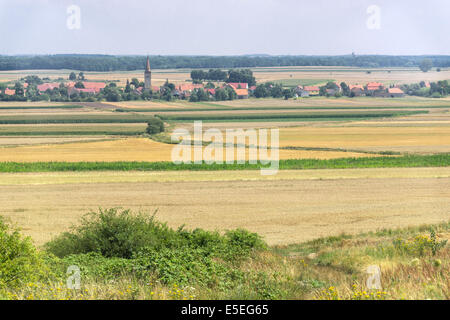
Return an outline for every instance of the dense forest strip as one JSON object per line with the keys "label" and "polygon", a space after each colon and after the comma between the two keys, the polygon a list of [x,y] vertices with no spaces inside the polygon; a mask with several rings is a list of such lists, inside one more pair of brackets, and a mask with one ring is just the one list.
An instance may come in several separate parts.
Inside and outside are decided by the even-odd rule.
{"label": "dense forest strip", "polygon": [[[352,55],[330,56],[279,56],[257,55],[248,55],[244,56],[150,56],[153,69],[203,68],[222,68],[226,69],[237,68],[268,67],[293,66],[341,66],[374,68],[381,67],[417,67],[422,60],[426,58],[431,59],[433,66],[438,67],[450,67],[450,56],[433,55],[427,56],[403,56],[369,55],[356,56]],[[0,56],[0,70],[67,69],[86,71],[100,71],[104,72],[141,70],[145,69],[145,56],[124,56],[102,55],[72,54],[59,54],[57,55],[42,55]]]}
{"label": "dense forest strip", "polygon": [[[174,171],[179,170],[202,171],[233,170],[256,170],[261,168],[261,164],[251,164],[247,163],[243,164],[182,164],[178,165],[171,162],[65,162],[34,162],[30,163],[10,162],[0,162],[0,172],[8,173],[23,172],[53,172],[76,171]],[[302,159],[280,160],[279,165],[280,170],[324,169],[371,168],[420,167],[445,167],[450,166],[450,152],[445,154],[427,155],[407,155],[399,157],[346,158],[322,160],[316,159]]]}

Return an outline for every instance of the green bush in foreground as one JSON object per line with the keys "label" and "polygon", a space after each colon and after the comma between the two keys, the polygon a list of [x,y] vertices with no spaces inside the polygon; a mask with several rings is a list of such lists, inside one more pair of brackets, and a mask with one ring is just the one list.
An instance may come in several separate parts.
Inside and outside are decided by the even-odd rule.
{"label": "green bush in foreground", "polygon": [[122,273],[130,274],[142,280],[155,274],[162,283],[167,283],[209,285],[223,285],[233,278],[231,274],[240,273],[233,269],[252,254],[253,250],[262,250],[267,247],[258,235],[244,230],[233,230],[221,235],[217,232],[212,232],[199,229],[191,231],[180,228],[176,230],[169,228],[166,224],[156,221],[153,216],[147,216],[143,214],[134,214],[127,210],[111,209],[101,210],[93,212],[83,217],[79,226],[63,234],[46,244],[47,251],[59,257],[51,261],[60,274],[65,267],[73,264],[78,265],[89,276],[106,278]]}
{"label": "green bush in foreground", "polygon": [[73,254],[81,254],[93,252],[98,253],[105,257],[131,258],[134,253],[145,247],[150,247],[154,249],[160,249],[165,246],[174,246],[176,242],[180,240],[176,235],[175,231],[167,227],[168,226],[155,220],[153,216],[148,216],[141,214],[134,215],[129,210],[107,209],[107,210],[100,209],[99,212],[93,212],[89,213],[82,218],[79,226],[73,228],[71,232],[64,233],[52,241],[46,244],[46,249],[57,256],[62,257]]}
{"label": "green bush in foreground", "polygon": [[32,244],[30,238],[24,237],[21,236],[18,230],[12,229],[0,218],[0,289],[6,287],[16,287],[29,281],[33,281],[44,275],[43,261],[40,255]]}

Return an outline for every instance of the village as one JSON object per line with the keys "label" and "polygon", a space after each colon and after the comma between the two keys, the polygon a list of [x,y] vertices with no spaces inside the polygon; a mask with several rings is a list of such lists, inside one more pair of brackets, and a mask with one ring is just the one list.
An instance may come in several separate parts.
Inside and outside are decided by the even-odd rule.
{"label": "village", "polygon": [[[332,82],[322,86],[316,85],[310,86],[306,86],[299,85],[292,90],[292,98],[301,98],[319,96],[331,96],[338,97],[343,95],[347,95],[351,97],[369,96],[378,97],[388,97],[395,98],[404,97],[405,93],[398,85],[387,87],[382,83],[378,82],[370,82],[366,84],[351,84],[347,86],[345,83],[338,83]],[[213,101],[216,97],[216,93],[219,89],[224,90],[228,89],[233,91],[236,99],[247,99],[251,97],[259,97],[255,91],[259,88],[255,85],[251,86],[247,83],[223,83],[216,87],[210,81],[207,85],[200,83],[196,84],[187,82],[175,86],[171,94],[176,99],[189,99],[194,92],[201,90]],[[116,86],[113,82],[109,83],[103,82],[81,81],[77,82],[71,81],[63,82],[47,82],[36,85],[38,95],[46,94],[51,95],[55,90],[66,89],[68,98],[75,96],[79,96],[83,97],[94,96],[100,93],[109,85]],[[0,93],[6,96],[26,96],[29,85],[27,82],[22,83],[18,82],[15,86],[10,86],[3,89]],[[132,93],[136,95],[141,96],[146,89],[145,86],[137,86],[131,88]],[[162,92],[164,86],[152,86],[148,89],[154,94],[158,94]],[[431,83],[425,82],[425,87],[429,88]],[[272,88],[275,84],[268,84],[268,89]],[[126,88],[119,88],[119,90],[126,92]]]}
{"label": "village", "polygon": [[[232,69],[225,71],[218,69],[211,69],[206,72],[202,70],[192,69],[189,79],[182,80],[178,79],[172,83],[168,79],[160,86],[152,85],[152,71],[150,67],[150,60],[147,56],[143,82],[135,77],[130,80],[126,78],[126,84],[118,84],[120,80],[115,80],[114,75],[109,75],[111,79],[107,80],[97,78],[88,82],[83,72],[76,73],[72,71],[67,79],[60,77],[52,81],[49,77],[40,78],[35,75],[29,75],[14,81],[0,83],[0,101],[57,101],[90,102],[106,100],[114,102],[136,100],[187,100],[191,102],[210,101],[219,101],[254,98],[274,98],[295,99],[313,97],[333,97],[338,98],[344,96],[352,98],[361,96],[387,98],[401,98],[406,95],[438,98],[445,97],[450,90],[448,80],[434,82],[422,81],[418,83],[407,84],[403,82],[396,84],[390,81],[388,84],[375,81],[348,84],[344,81],[323,80],[319,81],[305,78],[299,79],[295,85],[284,85],[282,80],[274,82],[270,81],[261,81],[257,82],[251,69]],[[301,85],[300,83],[312,83],[312,85]]]}
{"label": "village", "polygon": [[[87,81],[82,71],[77,75],[72,71],[68,80],[61,78],[52,81],[48,78],[41,79],[34,75],[27,76],[15,82],[5,83],[0,83],[0,100],[5,101],[90,101],[154,100],[160,99],[169,101],[175,99],[188,100],[192,102],[205,101],[218,101],[240,99],[273,97],[277,98],[294,99],[321,96],[338,98],[342,96],[353,97],[366,96],[370,97],[401,98],[407,94],[412,95],[420,95],[419,91],[430,94],[431,83],[422,81],[420,84],[414,84],[411,91],[409,86],[404,84],[398,85],[375,82],[349,84],[342,82],[329,81],[320,85],[300,85],[285,87],[283,83],[265,82],[257,84],[251,69],[239,70],[231,70],[227,73],[220,70],[209,70],[211,74],[218,72],[229,77],[210,79],[198,79],[193,76],[204,71],[191,71],[191,79],[173,84],[167,79],[163,85],[159,86],[152,85],[152,73],[150,65],[148,56],[144,76],[144,82],[132,77],[131,83],[127,78],[125,86],[118,86],[115,80],[103,81]],[[443,86],[439,84],[432,83],[438,89]],[[449,83],[444,83],[446,89]]]}

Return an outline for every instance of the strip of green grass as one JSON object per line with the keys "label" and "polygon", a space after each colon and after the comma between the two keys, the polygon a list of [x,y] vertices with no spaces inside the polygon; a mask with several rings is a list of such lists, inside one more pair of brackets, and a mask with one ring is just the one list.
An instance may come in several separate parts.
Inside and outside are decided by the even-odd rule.
{"label": "strip of green grass", "polygon": [[366,110],[401,109],[431,109],[450,108],[450,105],[446,106],[363,106],[359,107],[349,106],[345,106],[327,107],[317,106],[287,107],[283,106],[277,107],[264,106],[260,107],[231,107],[209,108],[192,108],[188,109],[184,108],[170,109],[167,108],[163,109],[139,108],[119,108],[114,111],[119,112],[141,112],[145,113],[150,112],[156,113],[157,112],[190,112],[213,111],[246,111],[253,110],[257,111],[266,110]]}
{"label": "strip of green grass", "polygon": [[[253,165],[248,163],[244,164],[214,164],[210,165],[204,164],[184,164],[178,165],[171,162],[77,162],[73,163],[67,162],[38,162],[30,163],[8,162],[0,162],[0,172],[8,173],[21,172],[41,172],[86,171],[175,171],[180,170],[203,171],[232,170],[256,170],[261,168],[260,164]],[[279,164],[279,170],[323,169],[366,168],[420,167],[443,167],[450,166],[450,153],[445,154],[429,155],[407,155],[400,157],[347,158],[331,159],[327,160],[311,159],[303,159],[281,160]]]}
{"label": "strip of green grass", "polygon": [[156,115],[163,120],[180,121],[188,121],[201,120],[210,121],[214,120],[223,121],[238,120],[236,121],[247,120],[278,120],[282,119],[309,120],[317,120],[321,119],[328,120],[350,119],[373,118],[377,118],[401,116],[428,113],[428,111],[394,111],[392,112],[384,111],[376,112],[369,112],[351,113],[347,112],[319,113],[273,114],[231,114],[209,115],[205,114],[197,115]]}
{"label": "strip of green grass", "polygon": [[[161,115],[157,116],[164,120],[181,121],[192,121],[196,120],[213,121],[251,121],[266,120],[279,121],[283,119],[291,120],[326,121],[344,119],[346,120],[401,116],[423,113],[427,113],[429,111],[373,111],[369,112],[350,113],[344,112],[284,114],[242,114],[220,115],[188,115],[184,116],[176,115],[167,116]],[[0,116],[0,124],[40,124],[63,123],[146,123],[154,116],[133,113],[133,114],[79,115],[24,115]]]}
{"label": "strip of green grass", "polygon": [[51,114],[47,115],[22,115],[0,116],[0,124],[39,124],[62,123],[145,123],[154,117],[150,115],[128,114],[118,114],[110,115],[112,114],[101,115],[97,114],[93,115],[92,114],[72,115],[71,114],[65,115],[54,115]]}

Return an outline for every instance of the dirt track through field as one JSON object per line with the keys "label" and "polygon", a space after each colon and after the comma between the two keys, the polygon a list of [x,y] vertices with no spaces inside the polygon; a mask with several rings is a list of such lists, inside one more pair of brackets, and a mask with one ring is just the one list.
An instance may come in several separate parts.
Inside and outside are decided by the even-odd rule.
{"label": "dirt track through field", "polygon": [[245,228],[261,234],[269,244],[286,244],[310,240],[321,236],[334,235],[344,232],[353,233],[372,230],[445,221],[450,218],[450,177],[436,178],[372,178],[309,180],[305,179],[260,181],[206,181],[93,183],[53,184],[47,185],[0,185],[1,215],[9,217],[39,244],[43,244],[53,236],[65,230],[83,214],[99,207],[122,207],[151,212],[158,209],[157,217],[175,227],[185,224],[189,228],[200,228],[224,230],[235,228]]}

